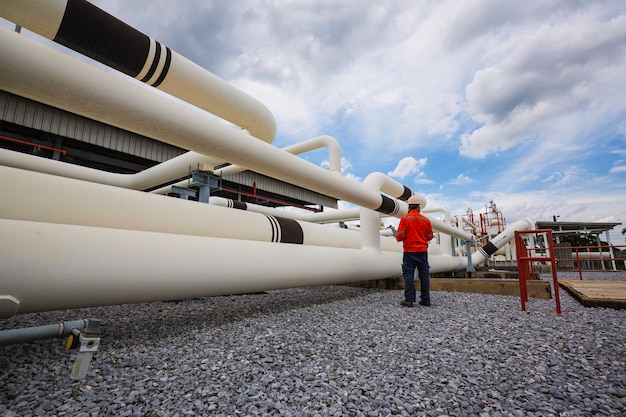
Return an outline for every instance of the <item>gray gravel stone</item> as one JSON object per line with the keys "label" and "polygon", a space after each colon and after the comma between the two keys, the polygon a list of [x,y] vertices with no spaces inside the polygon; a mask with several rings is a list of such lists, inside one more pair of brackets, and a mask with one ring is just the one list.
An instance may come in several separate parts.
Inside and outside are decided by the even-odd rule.
{"label": "gray gravel stone", "polygon": [[[64,351],[64,341],[50,340],[0,347],[0,416],[169,416],[212,415],[219,416],[503,416],[626,416],[626,311],[584,307],[561,290],[562,315],[554,316],[554,300],[529,300],[526,314],[520,311],[520,298],[466,293],[433,292],[433,307],[400,308],[401,292],[334,286],[320,286],[242,295],[20,315],[0,321],[3,329],[33,326],[92,317],[109,323],[85,380],[77,381],[69,379],[75,353]],[[626,279],[626,273],[585,273],[585,279]]]}

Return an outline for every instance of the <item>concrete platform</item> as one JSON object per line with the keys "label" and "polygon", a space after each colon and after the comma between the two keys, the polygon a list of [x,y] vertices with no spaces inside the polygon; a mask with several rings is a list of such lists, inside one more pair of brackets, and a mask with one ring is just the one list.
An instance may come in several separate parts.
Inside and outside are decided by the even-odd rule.
{"label": "concrete platform", "polygon": [[583,305],[587,307],[603,307],[617,309],[626,309],[626,281],[611,281],[589,280],[559,280],[559,285],[567,291]]}

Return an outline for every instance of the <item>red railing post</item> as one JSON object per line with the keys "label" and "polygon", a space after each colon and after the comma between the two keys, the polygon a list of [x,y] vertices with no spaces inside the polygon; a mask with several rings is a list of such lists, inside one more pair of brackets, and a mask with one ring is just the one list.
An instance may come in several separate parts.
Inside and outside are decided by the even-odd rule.
{"label": "red railing post", "polygon": [[550,253],[551,266],[552,272],[552,284],[554,292],[556,307],[556,314],[561,314],[561,310],[559,288],[556,267],[556,262],[553,242],[552,237],[552,231],[551,229],[547,231],[548,237],[548,245]]}
{"label": "red railing post", "polygon": [[526,313],[526,303],[528,299],[526,281],[528,273],[528,269],[527,260],[529,258],[528,253],[528,249],[524,243],[524,242],[519,231],[515,231],[515,239],[517,260],[518,270],[518,276],[520,291],[521,311]]}
{"label": "red railing post", "polygon": [[582,280],[582,267],[579,254],[579,248],[577,247],[575,248],[576,252],[576,256],[578,268],[579,276],[579,280]]}

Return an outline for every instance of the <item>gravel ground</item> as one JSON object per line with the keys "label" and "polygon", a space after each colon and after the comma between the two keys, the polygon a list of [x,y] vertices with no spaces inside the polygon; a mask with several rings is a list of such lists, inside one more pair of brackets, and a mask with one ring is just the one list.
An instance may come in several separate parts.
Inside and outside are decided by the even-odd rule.
{"label": "gravel ground", "polygon": [[[402,291],[362,289],[339,286],[320,286],[242,295],[20,315],[0,321],[3,329],[95,317],[109,323],[85,380],[75,381],[69,379],[75,353],[64,351],[64,341],[57,339],[0,347],[0,416],[17,416],[250,416],[273,415],[298,416],[587,416],[626,416],[626,310],[586,308],[561,290],[562,315],[554,315],[554,300],[529,300],[527,313],[521,313],[519,297],[433,292],[433,307],[402,308]],[[626,273],[587,274],[585,279],[626,279]]]}

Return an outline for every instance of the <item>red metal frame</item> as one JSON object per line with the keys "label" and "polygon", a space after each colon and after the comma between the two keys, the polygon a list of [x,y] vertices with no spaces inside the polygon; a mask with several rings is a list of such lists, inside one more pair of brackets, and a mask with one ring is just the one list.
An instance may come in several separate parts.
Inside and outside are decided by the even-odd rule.
{"label": "red metal frame", "polygon": [[[528,300],[527,284],[526,281],[532,278],[531,274],[533,261],[550,261],[552,273],[552,285],[554,293],[556,308],[556,314],[561,315],[561,308],[558,281],[556,267],[556,259],[555,255],[551,229],[539,229],[535,230],[515,231],[515,239],[519,281],[520,287],[521,310],[526,313],[526,304]],[[545,234],[547,235],[547,248],[528,248],[522,237],[523,235],[534,234]],[[536,252],[543,252],[545,256],[537,256]],[[535,255],[530,254],[534,251]]]}
{"label": "red metal frame", "polygon": [[477,227],[471,231],[478,239],[487,236],[500,234],[506,227],[506,220],[500,210],[492,203],[492,204],[485,213],[478,213],[478,219],[476,219],[474,214],[469,208],[467,214],[467,215],[471,223]]}

